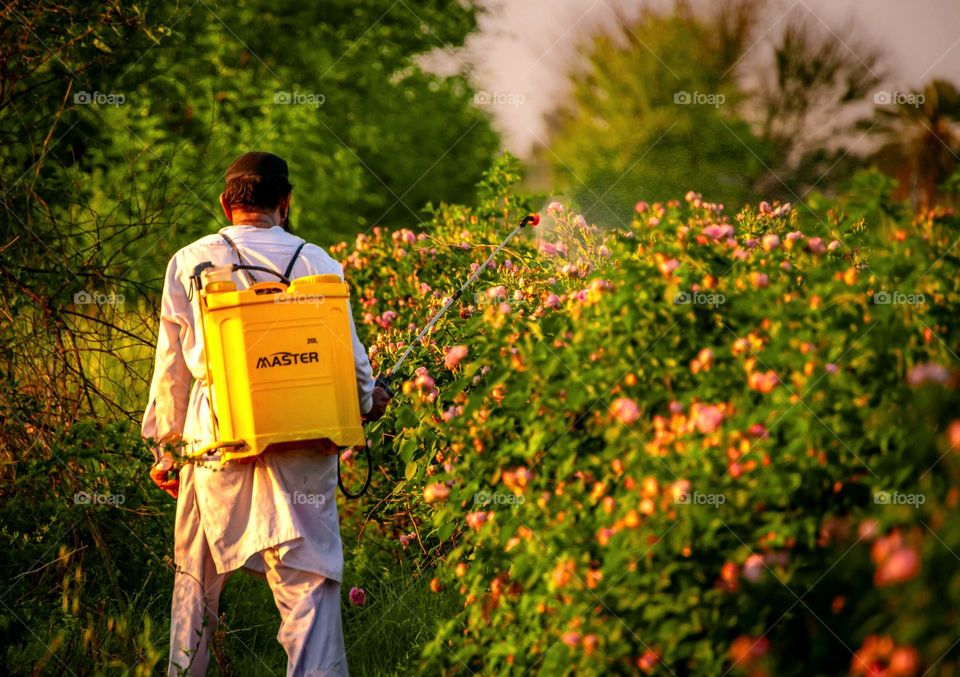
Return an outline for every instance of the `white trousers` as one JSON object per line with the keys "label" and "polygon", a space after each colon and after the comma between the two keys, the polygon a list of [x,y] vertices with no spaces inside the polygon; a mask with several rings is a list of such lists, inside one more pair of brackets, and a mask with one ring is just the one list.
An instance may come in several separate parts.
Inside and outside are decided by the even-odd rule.
{"label": "white trousers", "polygon": [[[266,577],[281,617],[281,625],[278,638],[288,657],[287,677],[347,677],[348,672],[340,612],[340,584],[319,574],[288,567],[281,562],[276,547],[261,552],[266,568]],[[212,637],[217,628],[219,597],[230,573],[219,574],[204,542],[205,553],[202,580],[189,573],[178,570],[175,576],[172,608],[168,673],[171,677],[185,675],[192,677],[205,675],[209,661]]]}

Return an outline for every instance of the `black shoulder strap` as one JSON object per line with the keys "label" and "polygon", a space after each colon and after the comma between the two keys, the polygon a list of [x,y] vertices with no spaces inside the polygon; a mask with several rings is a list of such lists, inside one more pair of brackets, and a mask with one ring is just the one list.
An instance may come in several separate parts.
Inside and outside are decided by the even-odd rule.
{"label": "black shoulder strap", "polygon": [[294,253],[284,273],[284,276],[289,282],[292,271],[297,259],[306,244],[306,240],[299,245],[299,246]]}
{"label": "black shoulder strap", "polygon": [[[221,232],[220,235],[234,251],[237,257],[239,265],[245,265],[245,263],[238,247],[230,237]],[[249,269],[243,268],[244,271],[251,285],[255,284],[257,280]]]}

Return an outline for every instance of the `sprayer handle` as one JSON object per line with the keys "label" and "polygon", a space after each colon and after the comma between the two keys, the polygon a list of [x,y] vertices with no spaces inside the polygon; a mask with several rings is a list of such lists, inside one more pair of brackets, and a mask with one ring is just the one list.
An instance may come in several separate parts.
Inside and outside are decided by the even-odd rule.
{"label": "sprayer handle", "polygon": [[378,375],[375,381],[375,387],[380,387],[392,398],[395,394],[394,390],[390,387],[389,382],[389,377],[382,375]]}

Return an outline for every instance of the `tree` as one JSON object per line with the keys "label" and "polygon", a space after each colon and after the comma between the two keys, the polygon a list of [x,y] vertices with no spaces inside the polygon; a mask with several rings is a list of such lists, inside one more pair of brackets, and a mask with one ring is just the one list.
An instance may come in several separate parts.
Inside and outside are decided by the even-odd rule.
{"label": "tree", "polygon": [[[416,57],[439,46],[454,48],[476,27],[477,7],[457,0],[432,0],[415,6],[383,0],[338,0],[323,3],[264,2],[87,6],[83,3],[18,3],[6,8],[0,30],[5,37],[0,74],[0,151],[4,159],[0,180],[5,215],[0,240],[3,292],[17,321],[3,325],[3,345],[15,346],[6,364],[11,407],[22,400],[27,388],[50,405],[49,415],[67,421],[83,412],[136,415],[142,401],[159,279],[168,256],[185,243],[225,225],[217,203],[226,166],[240,151],[265,147],[289,158],[295,183],[293,219],[297,232],[324,245],[376,224],[410,224],[424,218],[427,202],[467,202],[499,145],[487,116],[472,105],[472,93],[463,76],[441,77],[423,72]],[[122,306],[77,304],[76,298],[124,299]],[[125,340],[138,348],[121,356],[114,350]]]}
{"label": "tree", "polygon": [[853,24],[839,31],[846,37],[842,42],[835,32],[825,28],[809,14],[795,9],[786,19],[783,31],[770,44],[769,59],[751,63],[746,58],[739,69],[747,94],[741,112],[762,138],[769,141],[774,149],[774,160],[768,173],[753,187],[758,194],[778,193],[789,200],[791,189],[803,195],[829,176],[833,179],[849,176],[862,161],[863,152],[857,153],[857,145],[866,135],[858,132],[863,120],[862,106],[875,92],[876,87],[886,76],[880,53],[872,44],[857,39]]}
{"label": "tree", "polygon": [[558,189],[571,195],[583,207],[588,219],[613,223],[629,218],[636,196],[657,200],[676,197],[695,187],[711,199],[738,204],[770,154],[734,112],[740,93],[734,82],[723,77],[743,49],[749,30],[749,17],[727,13],[719,31],[682,4],[668,15],[647,10],[634,22],[621,21],[615,33],[597,35],[583,51],[586,67],[571,73],[572,102],[549,117],[552,152],[540,154],[552,165]]}
{"label": "tree", "polygon": [[[703,10],[681,1],[669,12],[646,10],[633,21],[621,17],[616,31],[594,36],[583,52],[588,65],[571,73],[571,103],[549,117],[553,153],[540,152],[553,168],[559,189],[570,193],[600,218],[628,218],[631,198],[639,194],[656,201],[675,197],[694,187],[709,199],[737,208],[747,197],[776,198],[796,201],[827,174],[839,175],[849,171],[846,147],[859,120],[855,110],[881,78],[877,51],[859,44],[854,55],[832,32],[815,26],[805,15],[791,14],[782,33],[768,38],[756,35],[765,0],[729,0]],[[762,58],[765,42],[770,58]]]}
{"label": "tree", "polygon": [[476,26],[477,9],[473,4],[442,0],[411,5],[384,0],[338,1],[321,3],[198,3],[175,18],[184,39],[163,42],[104,88],[124,92],[135,105],[97,112],[96,123],[109,125],[113,156],[143,154],[145,164],[158,160],[174,185],[185,180],[194,194],[193,210],[179,214],[178,233],[191,236],[208,231],[218,220],[216,202],[226,164],[247,147],[269,148],[290,160],[295,185],[294,222],[305,236],[328,243],[376,224],[406,224],[425,217],[420,210],[427,201],[466,201],[499,146],[488,117],[472,105],[472,91],[463,76],[441,77],[426,73],[418,67],[416,57],[437,48],[456,48]]}
{"label": "tree", "polygon": [[954,85],[944,80],[933,80],[924,87],[921,94],[890,93],[890,102],[878,108],[876,132],[883,142],[874,157],[879,166],[898,180],[900,185],[895,195],[901,198],[910,198],[915,206],[926,209],[935,205],[942,199],[938,189],[960,167],[960,93]]}

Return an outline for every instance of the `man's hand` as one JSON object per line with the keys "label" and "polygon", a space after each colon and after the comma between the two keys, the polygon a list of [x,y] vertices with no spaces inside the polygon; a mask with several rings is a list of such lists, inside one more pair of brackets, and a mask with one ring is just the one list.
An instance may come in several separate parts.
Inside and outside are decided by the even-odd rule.
{"label": "man's hand", "polygon": [[371,409],[365,416],[366,420],[373,421],[379,420],[384,415],[387,405],[391,398],[384,388],[379,387],[375,387],[373,391],[373,405]]}
{"label": "man's hand", "polygon": [[174,500],[178,498],[179,483],[178,472],[174,467],[174,460],[171,452],[164,452],[161,456],[160,460],[151,468],[149,474],[154,483],[162,490],[169,494]]}

